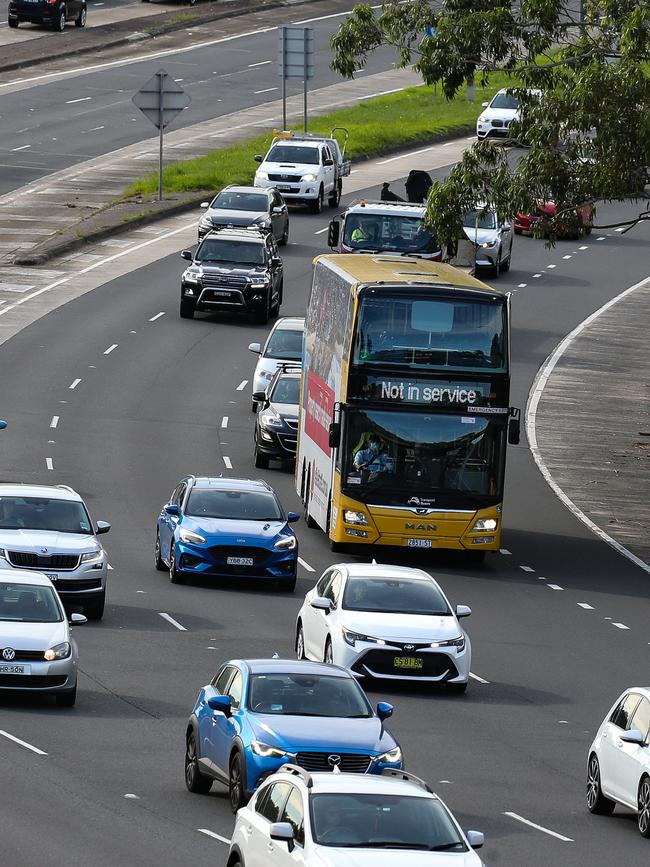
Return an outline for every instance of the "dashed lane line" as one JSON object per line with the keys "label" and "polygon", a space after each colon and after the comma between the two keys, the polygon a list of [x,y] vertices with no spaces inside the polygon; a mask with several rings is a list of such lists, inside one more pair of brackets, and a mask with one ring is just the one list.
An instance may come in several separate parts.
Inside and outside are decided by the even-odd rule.
{"label": "dashed lane line", "polygon": [[491,682],[483,678],[472,672],[470,672],[469,675],[472,679],[482,684],[487,685]]}
{"label": "dashed lane line", "polygon": [[180,631],[188,631],[186,628],[167,613],[163,612],[159,612],[159,616],[160,616]]}
{"label": "dashed lane line", "polygon": [[232,464],[231,459],[227,456],[223,456],[223,462],[227,469],[232,469]]}
{"label": "dashed lane line", "polygon": [[520,569],[525,572],[531,573],[535,571],[535,569],[529,566],[525,565],[520,565]]}
{"label": "dashed lane line", "polygon": [[118,346],[118,344],[113,344],[107,348],[103,353],[104,355],[108,355],[112,353]]}
{"label": "dashed lane line", "polygon": [[612,626],[613,625],[617,628],[623,630],[629,630],[630,628],[624,624],[620,622],[612,622]]}
{"label": "dashed lane line", "polygon": [[46,457],[45,462],[46,460],[46,466],[47,470],[51,471],[54,469],[53,464],[53,459],[50,457]]}
{"label": "dashed lane line", "polygon": [[560,591],[564,590],[564,588],[556,584],[550,584],[550,583],[546,585],[549,589],[551,589],[555,591]]}
{"label": "dashed lane line", "polygon": [[323,228],[314,232],[315,235],[319,235],[324,233],[327,232],[329,227],[324,227],[326,228]]}
{"label": "dashed lane line", "polygon": [[502,548],[501,547],[500,552],[502,555],[511,555],[511,551],[507,550],[509,549]]}
{"label": "dashed lane line", "polygon": [[247,384],[248,384],[248,380],[244,380],[237,386],[236,390],[239,391],[243,391]]}
{"label": "dashed lane line", "polygon": [[580,602],[576,604],[580,607],[585,610],[594,610],[594,606],[593,606],[588,603],[584,602]]}
{"label": "dashed lane line", "polygon": [[81,98],[78,98],[66,101],[65,105],[66,104],[74,104],[86,101],[89,101],[93,98],[89,96]]}
{"label": "dashed lane line", "polygon": [[299,556],[298,559],[299,564],[308,572],[312,573],[316,570],[309,564]]}
{"label": "dashed lane line", "polygon": [[3,730],[0,730],[0,735],[17,744],[29,750],[38,755],[44,756],[48,756],[48,753],[9,733]]}
{"label": "dashed lane line", "polygon": [[157,321],[160,318],[165,315],[165,311],[161,311],[149,319],[148,321],[151,322]]}
{"label": "dashed lane line", "polygon": [[197,829],[198,832],[215,839],[227,845],[230,845],[231,840],[220,835],[215,832],[211,831],[208,829]]}
{"label": "dashed lane line", "polygon": [[275,91],[279,89],[278,87],[271,87],[269,88],[264,89],[257,91],[253,91],[254,95],[259,95]]}
{"label": "dashed lane line", "polygon": [[226,429],[228,427],[229,417],[225,415],[222,419],[221,426],[222,429]]}
{"label": "dashed lane line", "polygon": [[59,420],[59,416],[55,415],[51,418],[50,427],[52,429],[56,429],[58,425]]}
{"label": "dashed lane line", "polygon": [[559,833],[531,821],[513,812],[506,811],[502,814],[535,829],[564,842],[574,842],[574,840]]}
{"label": "dashed lane line", "polygon": [[82,382],[82,378],[77,378],[70,384],[69,389],[72,390],[76,389],[77,386]]}
{"label": "dashed lane line", "polygon": [[270,60],[264,60],[266,61],[255,62],[257,63],[248,64],[248,68],[253,68],[270,64],[274,61]]}

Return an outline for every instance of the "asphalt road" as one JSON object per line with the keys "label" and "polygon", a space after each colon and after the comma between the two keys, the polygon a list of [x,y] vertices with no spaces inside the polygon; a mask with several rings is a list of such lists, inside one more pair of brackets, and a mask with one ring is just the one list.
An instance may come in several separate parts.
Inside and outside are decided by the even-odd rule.
{"label": "asphalt road", "polygon": [[[233,822],[222,786],[206,798],[185,792],[182,774],[184,726],[197,692],[225,658],[292,654],[294,622],[303,595],[326,566],[345,555],[332,555],[321,533],[297,524],[302,558],[315,572],[301,570],[295,595],[279,594],[258,586],[175,586],[153,568],[154,520],[178,479],[187,473],[260,476],[253,466],[249,391],[236,388],[253,373],[254,358],[245,348],[267,330],[235,319],[178,319],[179,256],[172,256],[107,284],[34,323],[0,349],[0,407],[12,424],[1,436],[0,477],[7,480],[69,483],[84,494],[95,517],[113,523],[107,542],[111,563],[109,602],[104,622],[78,628],[82,672],[77,707],[65,712],[42,700],[1,700],[1,729],[48,753],[40,756],[0,735],[0,812],[3,817],[3,867],[67,865],[180,865],[207,858],[225,864],[226,846],[198,829],[230,838]],[[427,779],[448,802],[464,826],[486,832],[485,863],[513,867],[641,865],[649,850],[623,809],[612,818],[590,817],[583,804],[585,756],[592,735],[615,696],[627,686],[647,681],[649,608],[647,576],[596,539],[554,498],[523,443],[509,452],[504,544],[510,553],[492,557],[482,570],[470,569],[461,557],[439,555],[425,561],[400,556],[400,562],[425,563],[439,577],[453,602],[472,605],[473,671],[487,683],[473,681],[464,698],[405,687],[370,689],[373,700],[387,698],[397,707],[390,727],[401,741],[409,769]],[[551,251],[531,239],[515,239],[513,268],[497,285],[513,290],[514,404],[522,407],[537,368],[563,335],[616,292],[647,274],[647,226],[627,237],[595,233],[585,244],[564,241]],[[312,256],[323,248],[324,217],[294,212],[286,258],[284,315],[304,313]],[[297,506],[291,473],[271,470],[261,474],[275,486],[288,510]],[[181,632],[159,616],[167,612],[188,630]],[[53,414],[61,416],[56,433],[48,427]],[[46,470],[45,456],[53,457],[54,473]],[[547,829],[540,831],[508,813]]]}
{"label": "asphalt road", "polygon": [[[55,65],[62,75],[53,80],[40,68],[27,76],[23,71],[0,77],[0,196],[52,172],[151,137],[156,130],[131,101],[133,94],[162,67],[179,82],[192,99],[191,105],[169,127],[175,129],[281,98],[280,82],[276,73],[277,31],[272,27],[269,31],[224,40],[212,39],[202,47],[181,50],[149,59],[124,58],[118,61],[83,58]],[[323,87],[341,80],[329,68],[331,57],[328,41],[342,19],[304,4],[295,10],[283,10],[287,24],[325,14],[324,20],[311,20],[315,38],[315,73],[309,84],[310,89]],[[394,53],[388,48],[380,50],[370,58],[365,75],[393,68]],[[257,30],[263,25],[242,17],[237,25],[238,32]],[[288,94],[301,93],[302,82],[295,80],[288,83]],[[144,58],[158,50],[151,41],[139,53]],[[346,9],[353,4],[343,0],[325,8]]]}

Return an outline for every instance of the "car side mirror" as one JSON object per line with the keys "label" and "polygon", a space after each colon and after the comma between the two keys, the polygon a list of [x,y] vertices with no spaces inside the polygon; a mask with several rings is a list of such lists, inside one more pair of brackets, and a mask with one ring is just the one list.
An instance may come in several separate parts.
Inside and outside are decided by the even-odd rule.
{"label": "car side mirror", "polygon": [[287,515],[287,522],[290,523],[294,523],[300,520],[300,515],[297,513],[293,512],[289,512]]}
{"label": "car side mirror", "polygon": [[209,708],[215,711],[223,713],[227,717],[231,715],[231,701],[229,696],[223,695],[217,695],[208,699],[207,703]]}
{"label": "car side mirror", "polygon": [[248,349],[252,352],[257,354],[261,354],[261,347],[260,343],[259,343],[254,342],[249,344]]}
{"label": "car side mirror", "polygon": [[385,702],[379,702],[376,709],[378,717],[382,722],[387,719],[393,715],[394,710],[393,706],[389,703]]}
{"label": "car side mirror", "polygon": [[256,154],[254,157],[254,161],[261,163],[263,162],[263,156],[260,154]]}
{"label": "car side mirror", "polygon": [[314,597],[310,602],[310,606],[315,609],[324,611],[325,614],[329,614],[332,609],[332,603],[330,599],[323,597]]}
{"label": "car side mirror", "polygon": [[205,209],[209,208],[210,204],[209,202],[202,202],[200,205],[201,208]]}
{"label": "car side mirror", "polygon": [[483,833],[477,831],[469,830],[466,834],[467,840],[469,844],[472,849],[478,849],[483,846],[485,841],[485,837]]}
{"label": "car side mirror", "polygon": [[96,521],[96,534],[98,535],[107,533],[110,531],[111,527],[110,523],[103,521]]}
{"label": "car side mirror", "polygon": [[462,618],[466,617],[471,616],[472,612],[471,608],[469,606],[462,604],[456,606],[456,618]]}
{"label": "car side mirror", "polygon": [[511,227],[510,223],[506,222],[505,221],[502,225],[502,230],[504,231],[508,231],[512,228]]}
{"label": "car side mirror", "polygon": [[266,400],[266,393],[262,391],[252,393],[252,400],[258,403],[264,403]]}
{"label": "car side mirror", "polygon": [[482,107],[485,108],[489,106],[489,102],[487,101],[483,102],[482,103]]}
{"label": "car side mirror", "polygon": [[87,622],[87,617],[82,614],[78,613],[71,613],[69,620],[69,625],[81,625]]}
{"label": "car side mirror", "polygon": [[621,740],[626,743],[635,744],[641,746],[645,745],[645,737],[642,732],[636,729],[632,729],[624,732],[619,736]]}
{"label": "car side mirror", "polygon": [[282,258],[279,256],[272,256],[271,259],[271,266],[278,267],[282,265]]}
{"label": "car side mirror", "polygon": [[330,158],[327,158],[323,160],[323,165],[326,166],[330,166],[334,165],[334,160]]}
{"label": "car side mirror", "polygon": [[273,215],[280,215],[284,212],[284,208],[281,206],[274,206],[271,211],[272,216]]}
{"label": "car side mirror", "polygon": [[167,504],[164,508],[164,512],[169,515],[174,516],[180,516],[180,509],[178,505],[174,504]]}
{"label": "car side mirror", "polygon": [[329,433],[328,442],[330,448],[336,448],[340,445],[341,429],[340,423],[336,422],[332,422],[329,427]]}
{"label": "car side mirror", "polygon": [[520,442],[520,422],[519,418],[514,418],[509,421],[508,428],[508,443],[512,445],[518,445]]}
{"label": "car side mirror", "polygon": [[183,250],[181,253],[181,258],[188,261],[192,261],[193,258],[192,253],[190,250]]}
{"label": "car side mirror", "polygon": [[6,429],[7,425],[7,422],[3,420],[0,420],[0,430],[2,430]]}
{"label": "car side mirror", "polygon": [[279,842],[285,842],[288,844],[289,852],[293,851],[294,845],[294,831],[292,825],[288,822],[275,822],[270,825],[269,831],[270,839]]}
{"label": "car side mirror", "polygon": [[340,238],[340,224],[338,220],[333,220],[329,222],[328,233],[328,237],[327,242],[329,247],[333,248],[338,246]]}

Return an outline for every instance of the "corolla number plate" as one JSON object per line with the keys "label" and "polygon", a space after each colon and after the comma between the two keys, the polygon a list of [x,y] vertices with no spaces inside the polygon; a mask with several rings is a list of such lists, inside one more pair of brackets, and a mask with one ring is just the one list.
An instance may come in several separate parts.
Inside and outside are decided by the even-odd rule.
{"label": "corolla number plate", "polygon": [[227,559],[227,565],[248,566],[252,566],[254,563],[254,559],[251,557],[244,557],[229,556]]}
{"label": "corolla number plate", "polygon": [[409,538],[407,541],[407,546],[417,548],[432,548],[432,541],[429,539],[425,539]]}
{"label": "corolla number plate", "polygon": [[0,674],[19,675],[27,675],[31,674],[31,666],[22,664],[14,664],[0,663]]}
{"label": "corolla number plate", "polygon": [[419,670],[423,668],[423,659],[415,657],[394,657],[394,668],[413,670]]}

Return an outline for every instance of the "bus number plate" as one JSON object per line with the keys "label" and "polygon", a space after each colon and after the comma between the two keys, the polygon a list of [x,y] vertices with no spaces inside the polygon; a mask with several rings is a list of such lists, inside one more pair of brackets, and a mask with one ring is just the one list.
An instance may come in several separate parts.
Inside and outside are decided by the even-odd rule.
{"label": "bus number plate", "polygon": [[409,538],[407,541],[407,546],[415,548],[432,548],[432,541],[428,539],[419,539]]}

